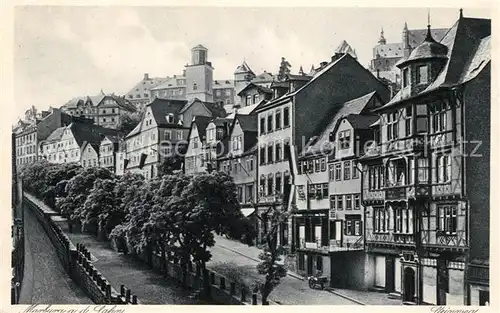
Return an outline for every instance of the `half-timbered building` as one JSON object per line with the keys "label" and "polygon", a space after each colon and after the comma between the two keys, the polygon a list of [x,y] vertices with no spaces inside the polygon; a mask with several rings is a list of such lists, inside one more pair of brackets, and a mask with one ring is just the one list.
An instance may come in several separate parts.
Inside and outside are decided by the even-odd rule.
{"label": "half-timbered building", "polygon": [[[400,295],[403,301],[418,304],[457,305],[486,303],[489,293],[488,263],[489,223],[489,200],[490,50],[491,21],[485,19],[465,18],[460,11],[460,18],[438,43],[432,36],[430,26],[424,42],[414,49],[409,56],[398,64],[402,74],[402,88],[391,101],[375,111],[380,115],[380,121],[373,126],[375,135],[374,142],[365,156],[361,158],[363,165],[362,201],[366,208],[365,242],[371,270],[367,272],[372,278],[373,287],[382,289],[394,296]],[[481,142],[476,152],[471,143]]]}

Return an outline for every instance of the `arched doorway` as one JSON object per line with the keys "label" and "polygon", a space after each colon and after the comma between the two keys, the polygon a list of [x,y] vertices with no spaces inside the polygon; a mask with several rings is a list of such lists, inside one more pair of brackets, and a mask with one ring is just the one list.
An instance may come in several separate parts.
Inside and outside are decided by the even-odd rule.
{"label": "arched doorway", "polygon": [[403,301],[408,302],[413,302],[414,298],[415,290],[415,272],[412,268],[408,267],[406,267],[404,271],[404,290]]}

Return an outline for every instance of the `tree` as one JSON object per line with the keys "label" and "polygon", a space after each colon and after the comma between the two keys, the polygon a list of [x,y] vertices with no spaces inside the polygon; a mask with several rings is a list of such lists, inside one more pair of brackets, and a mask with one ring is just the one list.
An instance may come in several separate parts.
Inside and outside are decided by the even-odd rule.
{"label": "tree", "polygon": [[282,246],[278,246],[278,235],[279,227],[285,222],[287,222],[289,214],[278,207],[278,202],[275,202],[262,214],[261,221],[268,224],[264,238],[265,243],[264,250],[259,256],[260,262],[257,266],[258,274],[265,275],[265,279],[264,283],[258,283],[262,298],[262,305],[268,305],[268,298],[274,288],[280,284],[280,279],[287,275],[287,271],[282,261],[282,256],[285,252],[285,250]]}
{"label": "tree", "polygon": [[101,237],[107,237],[113,229],[116,226],[123,222],[126,215],[120,204],[121,199],[115,197],[114,189],[117,183],[117,179],[103,179],[99,178],[95,180],[94,185],[89,194],[84,204],[81,214],[83,218],[82,223],[86,229],[91,230],[99,236],[99,229]]}
{"label": "tree", "polygon": [[128,134],[130,132],[138,125],[142,118],[142,113],[136,112],[132,113],[125,113],[119,116],[118,130]]}
{"label": "tree", "polygon": [[[213,232],[224,235],[232,231],[234,232],[235,222],[243,218],[237,198],[235,185],[231,177],[225,173],[219,172],[211,172],[188,177],[189,183],[186,187],[182,186],[180,197],[172,197],[170,204],[174,209],[175,213],[177,242],[184,262],[189,261],[190,256],[203,270],[205,275],[206,263],[212,257],[207,247],[212,247],[215,243]],[[208,282],[207,276],[203,281]],[[208,286],[205,286],[206,290],[208,290]]]}
{"label": "tree", "polygon": [[66,186],[65,192],[66,196],[58,199],[56,203],[56,207],[61,213],[72,221],[81,221],[85,219],[84,204],[91,190],[94,186],[94,182],[99,178],[104,179],[110,179],[116,176],[107,169],[96,167],[87,168],[69,180]]}
{"label": "tree", "polygon": [[291,73],[291,64],[287,61],[286,61],[284,57],[282,57],[278,73],[278,80],[281,81],[285,80],[286,76]]}
{"label": "tree", "polygon": [[168,175],[172,175],[177,171],[181,170],[182,168],[183,161],[183,157],[179,155],[171,155],[163,158],[159,166],[158,167],[158,176]]}
{"label": "tree", "polygon": [[61,189],[62,184],[59,183],[67,181],[75,176],[83,170],[79,164],[75,163],[64,163],[62,164],[55,164],[49,167],[45,175],[45,183],[46,185],[41,195],[42,199],[49,207],[54,208],[56,207],[56,198],[64,192]]}

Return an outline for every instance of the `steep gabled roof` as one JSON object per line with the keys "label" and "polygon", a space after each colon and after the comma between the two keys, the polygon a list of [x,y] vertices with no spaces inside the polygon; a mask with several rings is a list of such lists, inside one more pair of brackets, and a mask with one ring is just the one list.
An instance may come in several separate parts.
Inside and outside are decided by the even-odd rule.
{"label": "steep gabled roof", "polygon": [[[491,35],[491,20],[487,19],[467,18],[460,18],[446,34],[440,43],[448,47],[446,64],[433,82],[423,91],[415,96],[420,96],[441,88],[453,87],[464,82],[464,78],[467,76],[469,80],[479,73],[477,69],[481,68],[491,61],[490,52],[490,46],[488,37]],[[402,93],[400,90],[387,104],[379,109],[382,110],[414,97],[406,98],[402,98]],[[470,65],[479,62],[474,75],[469,76],[472,70]]]}
{"label": "steep gabled roof", "polygon": [[224,117],[226,116],[226,112],[224,108],[223,107],[219,107],[213,103],[205,102],[204,102],[197,98],[194,98],[194,99],[186,103],[180,111],[179,113],[183,113],[193,105],[194,103],[199,102],[211,112],[213,118],[218,117]]}
{"label": "steep gabled roof", "polygon": [[66,129],[66,126],[62,127],[60,127],[56,129],[49,135],[45,141],[46,142],[50,143],[59,141],[61,139],[65,129]]}
{"label": "steep gabled roof", "polygon": [[377,115],[364,115],[354,114],[350,114],[345,117],[347,121],[351,124],[354,129],[370,129],[373,124],[379,120],[379,116]]}
{"label": "steep gabled roof", "polygon": [[274,92],[270,88],[263,86],[250,82],[250,83],[240,90],[237,95],[239,96],[245,91],[252,88],[256,88],[256,89],[260,90],[265,93],[271,94]]}
{"label": "steep gabled roof", "polygon": [[86,142],[95,143],[99,144],[102,140],[105,135],[119,135],[120,132],[114,129],[110,129],[99,126],[94,124],[77,122],[72,122],[68,127],[71,131],[79,147]]}
{"label": "steep gabled roof", "polygon": [[100,143],[86,142],[81,147],[82,155],[90,144],[91,148],[92,147],[98,156],[100,155],[100,151],[99,146],[100,148]]}
{"label": "steep gabled roof", "polygon": [[[187,102],[184,100],[179,100],[163,99],[157,98],[150,103],[145,107],[150,107],[153,117],[156,123],[159,127],[166,126],[172,126],[177,125],[179,119],[179,115],[181,110]],[[126,138],[129,138],[140,133],[142,130],[142,124],[145,117],[144,117],[131,132],[126,135]],[[173,113],[174,117],[174,123],[167,123],[166,116]]]}
{"label": "steep gabled roof", "polygon": [[175,120],[177,120],[177,118],[187,101],[181,100],[161,99],[157,98],[147,105],[147,106],[151,108],[152,114],[158,126],[166,125],[170,125],[166,119],[167,114],[174,114]]}
{"label": "steep gabled roof", "polygon": [[258,128],[257,123],[258,125],[256,116],[242,115],[237,114],[235,118],[235,119],[239,121],[241,127],[244,132],[257,132]]}
{"label": "steep gabled roof", "polygon": [[193,119],[189,133],[188,138],[190,141],[191,132],[195,124],[197,129],[200,141],[201,142],[205,142],[206,138],[206,129],[208,125],[212,120],[212,118],[211,117],[199,116],[195,116]]}
{"label": "steep gabled roof", "polygon": [[[313,142],[307,151],[301,151],[306,154],[320,151],[325,142],[329,142],[330,133],[335,129],[340,120],[344,117],[355,114],[360,114],[365,111],[365,109],[371,100],[378,97],[377,92],[372,92],[361,97],[348,101],[341,105],[334,105],[330,111],[316,129],[315,134],[319,134],[315,138]],[[369,121],[363,121],[363,124],[359,121],[363,127]],[[375,122],[377,118],[373,118],[370,123]]]}

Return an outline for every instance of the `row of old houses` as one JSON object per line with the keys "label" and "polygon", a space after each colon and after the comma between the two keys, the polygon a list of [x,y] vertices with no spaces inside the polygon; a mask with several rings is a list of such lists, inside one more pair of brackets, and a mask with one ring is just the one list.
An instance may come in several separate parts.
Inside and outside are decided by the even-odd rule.
{"label": "row of old houses", "polygon": [[[260,93],[270,97],[245,114],[236,114],[228,129],[225,119],[203,119],[192,123],[187,149],[185,171],[192,174],[214,168],[231,174],[237,186],[237,193],[245,215],[259,214],[270,205],[278,205],[284,210],[292,210],[291,219],[280,227],[278,241],[289,248],[288,262],[298,274],[313,275],[320,271],[330,277],[332,286],[379,290],[409,303],[482,305],[489,301],[489,203],[490,54],[491,28],[490,20],[464,17],[460,11],[460,18],[437,42],[429,25],[425,38],[396,64],[402,76],[398,93],[392,96],[387,86],[366,70],[348,53],[338,53],[318,72],[312,75],[288,75],[286,80],[274,83],[264,89],[250,84],[240,95],[245,101]],[[209,152],[215,140],[219,145],[216,158]],[[258,220],[256,224],[260,233],[266,228]],[[280,194],[290,195],[280,204]]]}
{"label": "row of old houses", "polygon": [[[272,205],[291,213],[289,220],[279,227],[278,243],[288,248],[287,263],[291,270],[305,276],[321,273],[328,276],[333,287],[376,290],[409,303],[445,305],[462,304],[482,305],[489,301],[489,194],[491,36],[491,20],[465,17],[460,10],[459,20],[437,40],[430,26],[420,43],[414,43],[396,64],[401,77],[397,93],[384,81],[362,66],[348,48],[338,49],[329,61],[309,73],[289,74],[282,80],[263,83],[249,81],[237,92],[239,107],[228,115],[222,101],[213,101],[211,85],[203,84],[193,89],[193,82],[188,83],[188,92],[199,95],[191,99],[156,97],[145,106],[141,121],[128,135],[81,120],[72,120],[70,124],[60,126],[49,135],[41,149],[43,156],[50,162],[79,162],[84,166],[110,166],[118,175],[128,172],[140,173],[147,179],[158,176],[159,166],[170,157],[182,156],[183,172],[193,174],[216,170],[226,172],[233,178],[243,214],[253,220],[258,233],[256,244],[260,243],[268,225],[255,218]],[[206,50],[194,47],[193,64],[204,74],[199,77],[210,77],[211,64],[206,64]],[[244,62],[238,69],[243,73],[250,67]]]}

